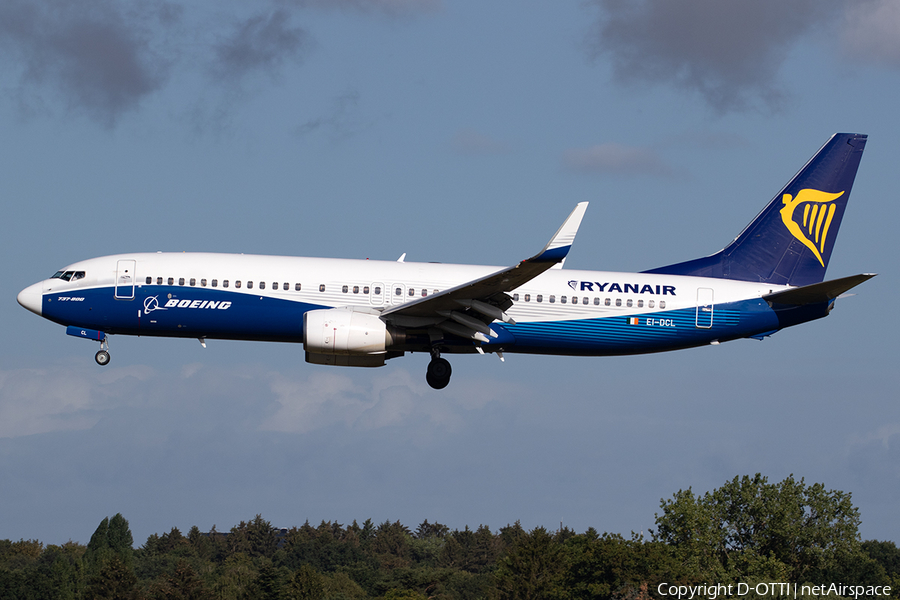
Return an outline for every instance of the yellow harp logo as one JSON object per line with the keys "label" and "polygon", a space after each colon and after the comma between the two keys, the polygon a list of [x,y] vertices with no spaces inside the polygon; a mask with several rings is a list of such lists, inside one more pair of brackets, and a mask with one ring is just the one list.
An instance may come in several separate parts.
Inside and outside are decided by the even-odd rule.
{"label": "yellow harp logo", "polygon": [[[801,189],[794,198],[791,194],[783,194],[783,207],[780,211],[784,224],[794,237],[801,242],[812,251],[820,263],[824,268],[824,264],[821,254],[824,250],[828,233],[836,208],[834,201],[845,193],[829,193],[812,189]],[[802,203],[804,206],[802,216],[802,226],[795,219],[795,211]]]}

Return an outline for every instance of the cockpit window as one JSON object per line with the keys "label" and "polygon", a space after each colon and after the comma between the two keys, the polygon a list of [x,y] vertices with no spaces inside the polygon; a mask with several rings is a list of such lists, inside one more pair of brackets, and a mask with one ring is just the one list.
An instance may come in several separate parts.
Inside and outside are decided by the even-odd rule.
{"label": "cockpit window", "polygon": [[65,281],[75,281],[81,279],[85,277],[85,271],[57,271],[50,279],[61,279]]}

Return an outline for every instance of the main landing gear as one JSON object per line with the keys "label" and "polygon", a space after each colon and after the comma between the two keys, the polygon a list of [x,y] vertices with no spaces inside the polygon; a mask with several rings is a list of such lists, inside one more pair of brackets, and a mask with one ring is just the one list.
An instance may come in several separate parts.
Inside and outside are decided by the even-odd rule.
{"label": "main landing gear", "polygon": [[433,389],[443,389],[448,385],[452,371],[449,361],[440,357],[440,351],[436,348],[431,350],[432,359],[428,365],[426,375],[426,381]]}

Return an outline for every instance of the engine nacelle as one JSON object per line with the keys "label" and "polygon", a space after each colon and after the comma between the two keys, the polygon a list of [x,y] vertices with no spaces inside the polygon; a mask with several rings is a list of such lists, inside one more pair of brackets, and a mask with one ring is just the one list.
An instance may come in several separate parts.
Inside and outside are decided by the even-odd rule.
{"label": "engine nacelle", "polygon": [[304,316],[304,348],[310,355],[360,355],[381,354],[386,352],[386,348],[391,342],[391,336],[385,323],[376,315],[344,309],[320,309],[306,312]]}

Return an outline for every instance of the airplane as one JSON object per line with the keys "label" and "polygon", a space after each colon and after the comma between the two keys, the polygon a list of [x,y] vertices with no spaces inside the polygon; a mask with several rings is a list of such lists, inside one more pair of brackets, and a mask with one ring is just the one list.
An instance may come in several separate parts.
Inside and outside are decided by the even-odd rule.
{"label": "airplane", "polygon": [[405,254],[395,261],[199,253],[137,253],[113,255],[76,262],[18,293],[17,301],[29,311],[66,327],[67,334],[101,343],[95,359],[100,366],[110,363],[109,336],[119,335],[197,338],[205,348],[207,339],[302,342],[309,364],[375,368],[408,352],[431,353],[425,380],[434,389],[447,387],[452,373],[446,354],[518,353],[589,356],[642,354],[703,346],[743,338],[763,339],[784,328],[828,316],[838,296],[876,275],[868,272],[825,282],[824,276],[868,136],[862,134],[835,133],[746,228],[725,248],[709,256],[634,273],[625,273],[562,269],[588,204],[579,203],[541,252],[510,267],[405,262]]}

